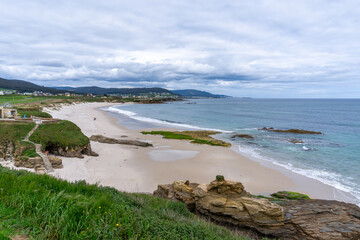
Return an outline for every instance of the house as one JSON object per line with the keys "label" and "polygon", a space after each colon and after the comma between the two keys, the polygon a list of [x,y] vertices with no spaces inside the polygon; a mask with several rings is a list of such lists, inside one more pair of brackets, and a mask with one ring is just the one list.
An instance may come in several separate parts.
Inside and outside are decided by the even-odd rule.
{"label": "house", "polygon": [[16,118],[17,116],[17,110],[15,109],[9,109],[1,107],[0,108],[0,118]]}
{"label": "house", "polygon": [[0,91],[0,95],[4,95],[4,91]]}

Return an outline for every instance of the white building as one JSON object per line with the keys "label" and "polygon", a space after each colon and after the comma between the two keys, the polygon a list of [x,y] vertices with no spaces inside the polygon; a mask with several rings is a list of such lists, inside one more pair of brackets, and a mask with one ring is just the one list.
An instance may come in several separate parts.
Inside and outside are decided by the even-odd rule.
{"label": "white building", "polygon": [[10,109],[4,108],[0,106],[0,118],[16,118],[17,114],[17,110],[15,109]]}

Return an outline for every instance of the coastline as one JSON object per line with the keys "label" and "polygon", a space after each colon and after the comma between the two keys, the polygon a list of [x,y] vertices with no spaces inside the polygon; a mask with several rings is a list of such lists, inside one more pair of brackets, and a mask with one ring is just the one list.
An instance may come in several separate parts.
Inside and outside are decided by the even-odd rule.
{"label": "coastline", "polygon": [[[54,117],[71,121],[78,125],[86,136],[98,134],[113,138],[120,138],[128,136],[125,138],[149,141],[155,146],[151,148],[145,148],[123,145],[91,142],[92,148],[95,152],[99,153],[99,157],[90,157],[86,155],[84,159],[72,158],[63,158],[64,169],[55,170],[54,176],[71,181],[84,180],[90,183],[98,183],[102,185],[114,187],[120,191],[137,192],[152,192],[156,189],[158,184],[166,184],[174,181],[187,179],[193,182],[203,183],[213,180],[216,175],[224,175],[225,179],[242,182],[248,192],[255,194],[268,194],[283,190],[302,192],[314,198],[345,201],[349,202],[353,196],[321,182],[293,172],[269,162],[265,162],[250,158],[233,149],[214,146],[191,144],[186,141],[165,139],[160,136],[142,135],[139,130],[128,129],[121,124],[121,120],[98,108],[114,106],[120,104],[106,103],[87,103],[67,106],[63,106],[60,110],[46,110]],[[96,116],[96,121],[92,120]]]}

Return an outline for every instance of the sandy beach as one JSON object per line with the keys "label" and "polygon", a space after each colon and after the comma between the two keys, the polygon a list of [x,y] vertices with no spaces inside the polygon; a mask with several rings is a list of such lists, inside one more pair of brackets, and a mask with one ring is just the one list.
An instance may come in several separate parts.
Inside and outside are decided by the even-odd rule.
{"label": "sandy beach", "polygon": [[136,192],[153,192],[159,184],[171,183],[176,180],[188,180],[199,183],[207,183],[214,179],[216,175],[224,175],[225,179],[242,182],[246,190],[253,194],[268,194],[282,190],[296,191],[306,193],[313,198],[342,200],[343,201],[351,201],[351,196],[319,181],[305,177],[269,163],[258,162],[241,155],[230,148],[214,146],[191,144],[183,140],[172,140],[164,139],[160,136],[142,135],[139,130],[131,130],[121,125],[121,120],[111,116],[105,111],[98,109],[115,105],[108,103],[86,103],[64,106],[59,110],[49,109],[45,110],[55,118],[65,119],[73,122],[79,126],[86,136],[98,134],[113,138],[134,139],[151,142],[154,146],[145,148],[125,145],[91,142],[92,149],[100,155],[96,157],[86,156],[82,159],[76,158],[63,158],[64,169],[55,170],[54,176],[71,181],[84,180],[90,183],[97,183],[101,185],[113,187],[121,191]]}

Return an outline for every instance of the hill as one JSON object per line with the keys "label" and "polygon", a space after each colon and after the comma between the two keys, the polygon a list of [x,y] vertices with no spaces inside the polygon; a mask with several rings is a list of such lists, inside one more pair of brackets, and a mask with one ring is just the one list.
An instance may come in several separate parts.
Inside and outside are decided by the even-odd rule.
{"label": "hill", "polygon": [[70,87],[55,87],[60,90],[72,91],[74,92],[87,94],[88,93],[99,95],[110,94],[133,94],[131,95],[147,94],[151,93],[164,94],[175,95],[171,92],[163,88],[155,88],[157,87],[151,88],[104,88],[93,86],[89,86],[91,87],[78,87],[74,88]]}
{"label": "hill", "polygon": [[182,90],[173,90],[172,93],[180,95],[187,98],[226,98],[231,96],[223,95],[218,95],[210,93],[205,91],[201,91],[193,89],[186,89]]}
{"label": "hill", "polygon": [[19,92],[29,92],[40,91],[48,93],[54,93],[52,94],[61,93],[65,91],[63,90],[58,90],[58,89],[41,86],[25,81],[21,80],[10,80],[2,78],[0,78],[0,88],[7,89],[15,90]]}

